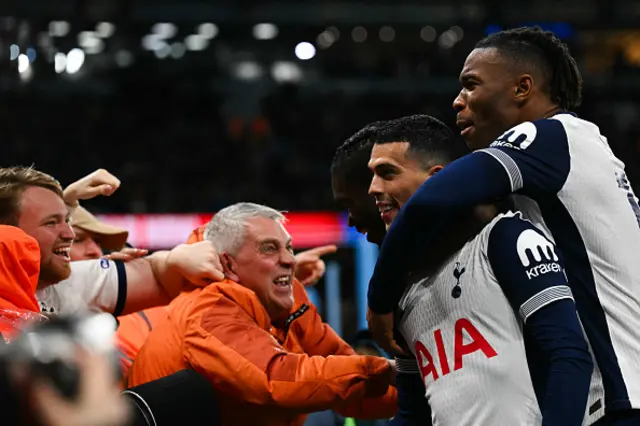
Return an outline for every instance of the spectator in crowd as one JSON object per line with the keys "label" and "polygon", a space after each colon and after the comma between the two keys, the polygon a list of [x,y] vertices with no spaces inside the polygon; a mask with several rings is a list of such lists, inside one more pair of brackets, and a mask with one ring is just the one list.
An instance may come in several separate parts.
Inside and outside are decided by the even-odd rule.
{"label": "spectator in crowd", "polygon": [[124,248],[128,237],[128,231],[108,224],[100,221],[82,206],[78,206],[73,209],[71,216],[71,223],[75,234],[75,238],[71,247],[70,256],[72,261],[93,259],[97,259],[101,257],[106,253],[119,251]]}
{"label": "spectator in crowd", "polygon": [[183,293],[169,307],[169,318],[153,330],[134,363],[129,376],[129,385],[137,385],[168,375],[185,368],[191,368],[208,378],[216,390],[223,425],[252,425],[264,422],[273,425],[302,425],[305,413],[331,408],[344,414],[368,418],[389,418],[395,413],[395,389],[388,387],[393,378],[393,363],[378,357],[359,356],[322,321],[312,305],[299,302],[305,298],[295,292],[293,273],[296,262],[291,250],[291,239],[282,225],[285,216],[270,208],[249,203],[240,203],[218,211],[207,227],[204,236],[218,247],[226,277],[224,281]]}
{"label": "spectator in crowd", "polygon": [[17,226],[36,239],[40,248],[40,276],[36,294],[42,310],[69,314],[88,309],[96,309],[117,315],[167,303],[180,292],[188,281],[199,286],[222,277],[217,254],[211,242],[197,246],[180,245],[169,252],[157,252],[150,256],[125,263],[103,259],[71,263],[69,255],[72,242],[75,236],[69,224],[69,211],[62,198],[62,190],[58,182],[50,176],[31,168],[15,167],[0,169],[0,224]]}

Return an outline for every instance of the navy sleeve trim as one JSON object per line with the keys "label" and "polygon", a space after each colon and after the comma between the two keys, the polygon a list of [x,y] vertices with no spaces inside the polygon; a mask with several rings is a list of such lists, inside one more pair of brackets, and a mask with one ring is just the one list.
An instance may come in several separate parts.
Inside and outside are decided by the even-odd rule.
{"label": "navy sleeve trim", "polygon": [[519,311],[521,317],[525,323],[529,317],[542,308],[556,301],[564,299],[569,299],[574,300],[572,293],[569,287],[565,285],[560,286],[550,287],[541,291],[522,304]]}
{"label": "navy sleeve trim", "polygon": [[526,195],[533,196],[537,194],[556,194],[563,187],[570,172],[571,164],[568,135],[563,123],[556,119],[543,119],[532,122],[525,122],[511,129],[494,141],[489,148],[480,151],[492,156],[501,163],[512,181],[514,191],[522,191]]}
{"label": "navy sleeve trim", "polygon": [[504,168],[509,178],[511,186],[511,191],[515,192],[521,189],[524,185],[523,176],[517,164],[511,157],[501,150],[496,148],[488,148],[478,151],[489,155],[499,162]]}
{"label": "navy sleeve trim", "polygon": [[118,277],[118,293],[116,305],[114,312],[114,316],[120,316],[124,310],[127,297],[127,280],[126,269],[123,261],[115,260],[114,263],[115,263]]}

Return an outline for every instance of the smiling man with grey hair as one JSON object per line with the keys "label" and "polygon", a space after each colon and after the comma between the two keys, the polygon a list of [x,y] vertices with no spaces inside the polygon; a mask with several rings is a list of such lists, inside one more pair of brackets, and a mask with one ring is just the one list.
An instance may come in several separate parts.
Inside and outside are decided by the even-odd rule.
{"label": "smiling man with grey hair", "polygon": [[219,253],[225,277],[239,283],[255,292],[272,319],[276,321],[287,315],[293,306],[293,283],[296,260],[294,255],[290,236],[284,227],[285,217],[282,213],[270,207],[253,203],[241,202],[222,209],[210,221],[205,231],[205,238],[213,243]]}
{"label": "smiling man with grey hair", "polygon": [[261,424],[280,426],[303,423],[303,413],[332,409],[351,417],[371,419],[392,417],[396,410],[396,390],[389,386],[393,376],[393,364],[381,357],[356,355],[352,348],[323,323],[317,312],[304,296],[304,289],[297,282],[296,305],[294,305],[294,271],[297,261],[293,254],[291,237],[284,227],[285,218],[282,213],[268,207],[250,203],[238,203],[219,211],[204,230],[204,237],[216,245],[226,280],[181,295],[169,305],[167,319],[152,331],[130,370],[128,386],[135,386],[169,375],[186,368],[194,370],[208,378],[216,390],[223,425],[246,426]]}
{"label": "smiling man with grey hair", "polygon": [[246,202],[242,202],[226,207],[218,212],[207,225],[204,234],[205,239],[211,241],[220,253],[226,252],[235,254],[243,242],[246,232],[247,221],[250,219],[259,218],[269,219],[284,224],[286,219],[282,212],[276,210],[270,207],[258,204]]}

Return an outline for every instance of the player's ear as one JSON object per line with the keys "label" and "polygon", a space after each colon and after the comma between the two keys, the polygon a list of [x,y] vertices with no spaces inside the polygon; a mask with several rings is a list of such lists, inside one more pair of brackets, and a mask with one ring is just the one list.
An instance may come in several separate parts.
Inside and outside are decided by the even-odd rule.
{"label": "player's ear", "polygon": [[532,76],[529,74],[524,74],[519,77],[515,88],[514,89],[514,97],[516,101],[522,102],[529,98],[532,92],[534,82]]}
{"label": "player's ear", "polygon": [[432,166],[427,172],[428,177],[430,177],[434,175],[438,172],[442,170],[445,167],[442,165],[434,165],[436,166]]}

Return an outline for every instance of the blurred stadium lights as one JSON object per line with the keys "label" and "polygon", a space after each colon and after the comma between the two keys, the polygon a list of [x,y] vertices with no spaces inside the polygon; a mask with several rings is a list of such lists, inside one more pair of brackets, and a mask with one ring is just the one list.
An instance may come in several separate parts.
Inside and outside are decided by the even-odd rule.
{"label": "blurred stadium lights", "polygon": [[188,50],[195,51],[200,51],[205,50],[209,43],[208,39],[198,34],[193,34],[185,37],[185,44]]}
{"label": "blurred stadium lights", "polygon": [[325,30],[318,35],[316,39],[316,43],[320,48],[324,49],[328,48],[336,41],[334,37],[333,33],[329,32],[330,31]]}
{"label": "blurred stadium lights", "polygon": [[295,54],[298,59],[303,60],[307,60],[311,59],[315,56],[316,52],[315,48],[312,43],[306,42],[301,42],[296,45],[295,50]]}
{"label": "blurred stadium lights", "polygon": [[177,28],[175,24],[169,23],[164,22],[162,23],[156,23],[152,28],[152,32],[156,34],[163,39],[168,39],[174,37],[177,33]]}
{"label": "blurred stadium lights", "polygon": [[351,34],[353,41],[357,42],[358,43],[366,41],[368,35],[367,31],[364,27],[360,26],[358,26],[353,28]]}
{"label": "blurred stadium lights", "polygon": [[66,61],[66,72],[69,74],[76,74],[81,68],[84,63],[85,57],[84,52],[80,49],[74,48],[67,54]]}
{"label": "blurred stadium lights", "polygon": [[142,41],[142,45],[144,49],[151,51],[155,51],[162,48],[167,43],[159,35],[155,34],[148,34],[143,37]]}
{"label": "blurred stadium lights", "polygon": [[435,39],[437,35],[436,31],[433,27],[429,26],[426,26],[421,29],[420,34],[421,39],[425,41],[426,42],[433,42]]}
{"label": "blurred stadium lights", "polygon": [[31,80],[33,76],[33,69],[30,65],[29,67],[27,67],[25,71],[21,73],[19,73],[20,79],[23,82],[27,82]]}
{"label": "blurred stadium lights", "polygon": [[30,63],[32,63],[36,60],[37,54],[35,49],[31,47],[28,47],[26,51],[26,55],[29,60]]}
{"label": "blurred stadium lights", "polygon": [[263,74],[263,69],[259,64],[254,61],[242,61],[235,65],[232,72],[234,76],[238,79],[247,81],[251,81],[259,79]]}
{"label": "blurred stadium lights", "polygon": [[84,49],[85,53],[90,54],[97,54],[103,51],[104,49],[104,44],[103,40],[99,39],[96,39],[90,46],[86,46]]}
{"label": "blurred stadium lights", "polygon": [[438,43],[441,48],[447,49],[453,47],[457,41],[457,37],[455,33],[451,30],[447,30],[441,34],[438,40]]}
{"label": "blurred stadium lights", "polygon": [[170,53],[171,57],[175,59],[179,59],[183,57],[185,55],[186,51],[186,47],[183,43],[179,42],[175,42],[171,45],[171,49]]}
{"label": "blurred stadium lights", "polygon": [[453,26],[449,29],[456,35],[457,42],[459,42],[463,39],[464,35],[464,31],[461,27],[457,26]]}
{"label": "blurred stadium lights", "polygon": [[165,43],[153,52],[158,59],[164,59],[168,57],[171,53],[171,47],[166,43]]}
{"label": "blurred stadium lights", "polygon": [[281,83],[296,83],[301,81],[303,77],[302,71],[298,65],[292,62],[278,61],[273,64],[271,69],[272,77],[276,82]]}
{"label": "blurred stadium lights", "polygon": [[104,48],[104,43],[99,37],[97,32],[87,31],[83,31],[78,34],[77,41],[79,46],[84,49],[87,54],[96,54],[102,52]]}
{"label": "blurred stadium lights", "polygon": [[207,39],[211,39],[215,38],[218,34],[219,33],[219,29],[215,24],[211,23],[203,23],[198,26],[198,34]]}
{"label": "blurred stadium lights", "polygon": [[114,34],[115,30],[115,25],[111,23],[107,22],[101,22],[96,25],[96,35],[99,37],[104,38],[108,38],[112,36]]}
{"label": "blurred stadium lights", "polygon": [[18,57],[18,73],[22,73],[26,72],[30,65],[28,57],[24,54],[20,54]]}
{"label": "blurred stadium lights", "polygon": [[20,54],[20,49],[18,45],[12,44],[9,49],[10,53],[10,60],[16,60]]}
{"label": "blurred stadium lights", "polygon": [[67,58],[65,54],[61,52],[59,52],[55,54],[54,59],[54,66],[55,72],[59,74],[65,71],[67,63]]}
{"label": "blurred stadium lights", "polygon": [[268,40],[277,37],[279,31],[277,26],[271,23],[260,23],[253,26],[253,35],[255,39],[262,40]]}
{"label": "blurred stadium lights", "polygon": [[325,31],[329,33],[333,36],[334,42],[339,40],[340,36],[340,31],[334,26],[330,26],[332,27],[328,27]]}
{"label": "blurred stadium lights", "polygon": [[379,37],[381,41],[386,42],[392,42],[395,38],[395,31],[392,27],[388,26],[384,26],[380,29],[379,33]]}
{"label": "blurred stadium lights", "polygon": [[52,21],[49,25],[49,34],[53,37],[64,37],[69,33],[70,29],[70,24],[65,21]]}

